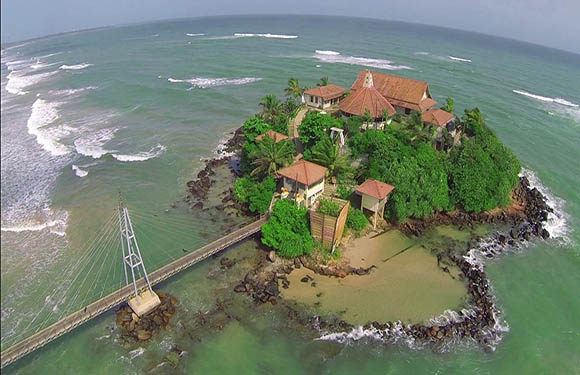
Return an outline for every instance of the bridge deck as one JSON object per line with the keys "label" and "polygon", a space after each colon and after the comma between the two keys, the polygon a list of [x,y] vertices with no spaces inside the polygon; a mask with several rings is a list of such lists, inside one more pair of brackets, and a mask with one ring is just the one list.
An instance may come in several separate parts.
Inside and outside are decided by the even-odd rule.
{"label": "bridge deck", "polygon": [[[1,367],[8,365],[27,354],[43,346],[49,342],[68,332],[87,321],[131,298],[134,294],[132,285],[128,285],[90,304],[84,308],[71,314],[59,321],[10,347],[1,353]],[[149,274],[150,283],[154,285],[199,262],[247,238],[260,231],[263,224],[268,220],[264,217],[190,253]],[[136,282],[140,291],[146,288],[146,281],[142,278]]]}

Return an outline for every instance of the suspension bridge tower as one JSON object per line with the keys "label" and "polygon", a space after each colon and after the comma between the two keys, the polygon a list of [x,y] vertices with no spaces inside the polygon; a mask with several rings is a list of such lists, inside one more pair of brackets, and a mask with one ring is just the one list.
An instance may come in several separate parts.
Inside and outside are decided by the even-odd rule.
{"label": "suspension bridge tower", "polygon": [[[119,207],[119,224],[122,254],[123,258],[123,266],[126,284],[132,284],[135,296],[129,300],[128,304],[135,313],[140,317],[147,314],[160,305],[160,300],[158,296],[152,289],[141,255],[132,224],[128,209],[124,204],[122,198],[120,198]],[[142,285],[139,288],[138,284]]]}

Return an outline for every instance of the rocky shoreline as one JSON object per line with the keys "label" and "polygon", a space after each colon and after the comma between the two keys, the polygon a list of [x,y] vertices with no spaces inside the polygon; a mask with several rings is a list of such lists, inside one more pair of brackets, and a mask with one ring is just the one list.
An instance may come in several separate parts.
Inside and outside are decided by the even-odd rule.
{"label": "rocky shoreline", "polygon": [[[466,248],[460,253],[449,250],[436,250],[438,263],[455,264],[461,271],[467,286],[469,308],[452,313],[452,318],[446,317],[436,324],[421,324],[405,325],[400,322],[369,322],[360,328],[342,319],[325,320],[319,316],[307,317],[288,305],[288,316],[313,329],[324,338],[341,341],[351,338],[370,337],[386,341],[396,341],[402,337],[415,343],[442,344],[449,341],[468,338],[474,340],[487,349],[493,349],[501,337],[502,329],[498,319],[499,311],[494,302],[494,297],[490,289],[490,284],[480,259],[493,257],[534,237],[548,238],[550,233],[543,227],[552,209],[546,202],[546,198],[535,188],[531,188],[526,177],[521,177],[519,186],[514,191],[514,204],[510,209],[480,214],[452,213],[439,213],[425,220],[413,220],[399,227],[405,233],[412,236],[419,236],[428,229],[437,225],[454,225],[472,227],[479,224],[497,224],[506,225],[509,229],[504,232],[496,232],[484,241],[477,239],[471,240]],[[293,261],[278,261],[269,254],[264,261],[260,262],[257,268],[250,271],[240,283],[233,288],[235,292],[248,294],[256,303],[268,303],[276,304],[280,299],[280,287],[287,288],[289,284],[286,275],[301,267],[305,267],[318,274],[326,276],[343,277],[349,274],[365,275],[369,273],[373,267],[366,269],[356,269],[348,266],[334,267],[318,264],[305,256]],[[300,281],[315,284],[313,279]],[[439,265],[443,270],[447,267]]]}

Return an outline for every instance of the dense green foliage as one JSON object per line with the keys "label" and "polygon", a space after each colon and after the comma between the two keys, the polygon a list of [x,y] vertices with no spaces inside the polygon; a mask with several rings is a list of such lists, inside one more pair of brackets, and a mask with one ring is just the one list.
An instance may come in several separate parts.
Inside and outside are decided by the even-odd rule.
{"label": "dense green foliage", "polygon": [[317,210],[317,212],[327,215],[335,217],[339,217],[338,216],[340,212],[340,207],[337,203],[325,198],[320,198],[319,201],[319,206]]}
{"label": "dense green foliage", "polygon": [[340,147],[338,143],[334,143],[328,136],[325,136],[315,144],[311,151],[311,157],[313,162],[328,168],[328,175],[333,176],[348,168],[348,154],[340,154]]}
{"label": "dense green foliage", "polygon": [[276,183],[273,177],[267,176],[262,182],[258,182],[248,177],[242,177],[237,179],[234,186],[234,195],[239,203],[247,204],[250,211],[255,213],[264,214],[268,209],[274,192],[276,188]]}
{"label": "dense green foliage", "polygon": [[346,131],[347,135],[352,136],[353,136],[357,135],[360,131],[361,127],[363,123],[363,118],[359,116],[352,116],[345,119],[344,128]]}
{"label": "dense green foliage", "polygon": [[313,146],[324,137],[327,137],[331,127],[341,127],[341,122],[326,114],[322,114],[314,111],[307,114],[299,127],[300,140],[305,147],[307,149]]}
{"label": "dense green foliage", "polygon": [[357,185],[358,185],[356,180],[354,171],[350,167],[344,171],[337,176],[337,183],[336,194],[342,199],[349,200],[354,192]]}
{"label": "dense green foliage", "polygon": [[254,168],[251,173],[252,176],[262,177],[274,174],[279,169],[289,164],[292,160],[295,149],[294,144],[288,141],[284,140],[277,142],[268,136],[264,136],[257,144],[257,148],[254,154],[253,153],[254,159],[251,164]]}
{"label": "dense green foliage", "polygon": [[262,243],[275,249],[280,256],[290,258],[301,256],[309,253],[313,245],[313,241],[309,231],[308,222],[308,209],[297,207],[293,201],[284,199],[276,202],[270,215],[270,219],[262,228]]}
{"label": "dense green foliage", "polygon": [[264,133],[269,130],[271,130],[271,126],[264,121],[261,117],[257,116],[252,116],[250,119],[246,120],[242,126],[242,131],[244,135],[248,141],[254,141],[257,136]]}
{"label": "dense green foliage", "polygon": [[368,226],[368,220],[364,214],[361,210],[350,207],[348,213],[346,222],[346,226],[354,231],[358,234]]}

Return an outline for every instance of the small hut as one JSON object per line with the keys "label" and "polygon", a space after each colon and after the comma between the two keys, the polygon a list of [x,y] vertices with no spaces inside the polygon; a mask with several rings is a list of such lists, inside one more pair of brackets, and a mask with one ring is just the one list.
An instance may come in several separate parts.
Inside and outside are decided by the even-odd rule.
{"label": "small hut", "polygon": [[325,179],[327,168],[311,162],[302,159],[285,168],[278,170],[277,174],[283,178],[282,186],[287,191],[291,193],[293,197],[299,205],[303,203],[306,207],[310,207],[324,191]]}
{"label": "small hut", "polygon": [[322,109],[325,109],[338,104],[345,95],[347,90],[337,85],[329,84],[329,85],[317,87],[304,91],[304,100],[305,104],[311,107]]}
{"label": "small hut", "polygon": [[384,214],[384,208],[387,202],[387,197],[394,188],[393,186],[373,179],[368,179],[356,188],[356,193],[361,196],[361,210],[365,209],[373,213],[373,227],[376,228],[377,216],[380,212],[382,218]]}

